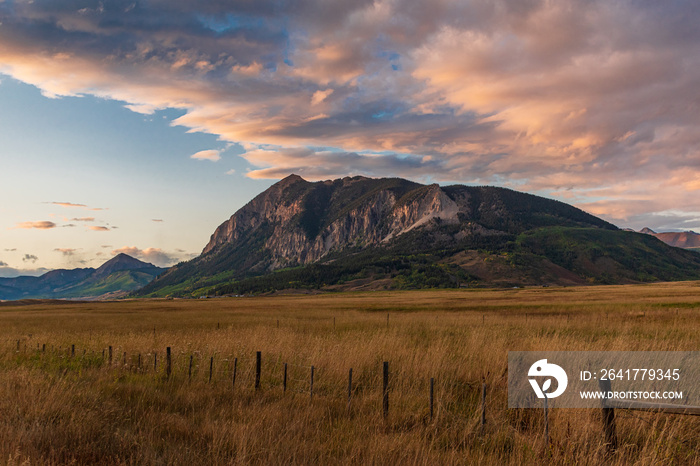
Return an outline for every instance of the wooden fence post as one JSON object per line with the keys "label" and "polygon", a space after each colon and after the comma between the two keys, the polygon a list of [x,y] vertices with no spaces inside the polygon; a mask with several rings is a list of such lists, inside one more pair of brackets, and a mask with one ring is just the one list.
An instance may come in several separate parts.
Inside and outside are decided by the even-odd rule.
{"label": "wooden fence post", "polygon": [[389,365],[388,361],[384,361],[383,364],[383,415],[385,419],[388,418],[389,404],[389,391],[388,387],[389,383]]}
{"label": "wooden fence post", "polygon": [[45,352],[46,346],[45,342],[43,345],[42,343],[42,352]]}
{"label": "wooden fence post", "polygon": [[549,435],[548,414],[548,398],[545,392],[544,395],[544,409],[545,431],[545,448],[548,449],[549,447]]}
{"label": "wooden fence post", "polygon": [[169,347],[166,347],[166,377],[169,378],[171,374],[172,368],[171,351],[171,347],[167,346]]}
{"label": "wooden fence post", "polygon": [[434,416],[434,378],[430,378],[430,419],[432,420]]}
{"label": "wooden fence post", "polygon": [[210,359],[210,364],[209,379],[209,383],[211,383],[213,374],[213,370],[214,358],[213,355]]}
{"label": "wooden fence post", "polygon": [[348,395],[347,408],[349,412],[351,406],[352,392],[352,375],[353,369],[351,368],[349,369],[348,386]]}
{"label": "wooden fence post", "polygon": [[191,380],[192,374],[193,359],[193,355],[190,355],[189,361],[188,374],[188,380]]}
{"label": "wooden fence post", "polygon": [[311,368],[310,385],[310,400],[314,399],[313,398],[313,393],[314,375],[314,367],[312,364]]}
{"label": "wooden fence post", "polygon": [[126,366],[126,358],[127,354],[125,350],[123,353],[123,366]]}
{"label": "wooden fence post", "polygon": [[112,346],[109,346],[108,349],[108,353],[109,363],[110,367],[112,365],[113,355],[113,350]]}
{"label": "wooden fence post", "polygon": [[233,370],[232,379],[232,389],[236,388],[235,387],[236,378],[237,374],[237,358],[234,358]]}
{"label": "wooden fence post", "polygon": [[484,432],[486,421],[486,387],[487,389],[486,382],[482,383],[482,403],[481,424],[481,428],[483,434],[483,430]]}
{"label": "wooden fence post", "polygon": [[287,387],[288,368],[287,363],[284,363],[283,385],[283,393],[286,393]]}
{"label": "wooden fence post", "polygon": [[17,352],[21,351],[20,350],[20,340],[17,340]]}
{"label": "wooden fence post", "polygon": [[74,357],[75,355],[75,346],[73,343],[71,346],[71,357]]}
{"label": "wooden fence post", "polygon": [[605,395],[611,391],[611,381],[608,379],[599,379],[599,388],[604,394],[604,395],[601,399],[603,428],[605,437],[606,447],[608,451],[614,451],[617,447],[617,442],[615,421],[614,408],[608,407],[607,406]]}
{"label": "wooden fence post", "polygon": [[157,372],[157,352],[154,352],[154,372]]}
{"label": "wooden fence post", "polygon": [[255,382],[254,386],[255,390],[259,390],[260,386],[261,372],[261,351],[257,351],[256,354],[256,367]]}

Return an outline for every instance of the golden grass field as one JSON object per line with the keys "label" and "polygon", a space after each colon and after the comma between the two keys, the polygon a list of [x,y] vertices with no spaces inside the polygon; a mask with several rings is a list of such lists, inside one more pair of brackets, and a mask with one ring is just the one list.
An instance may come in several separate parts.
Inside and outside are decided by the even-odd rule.
{"label": "golden grass field", "polygon": [[[161,300],[0,306],[0,464],[487,464],[700,464],[700,417],[616,410],[620,448],[614,454],[606,454],[599,410],[563,409],[549,411],[550,448],[545,448],[543,411],[507,409],[507,351],[512,350],[700,350],[700,281],[646,285],[498,290],[452,290],[352,293],[196,300]],[[388,419],[382,418],[382,361],[390,363],[390,409]],[[253,390],[255,351],[262,351],[261,390]],[[481,432],[481,387],[487,383],[487,423]],[[435,418],[429,416],[429,378],[435,378]],[[347,404],[348,369],[353,368],[354,393],[350,409]],[[164,354],[172,346],[173,374],[165,377]],[[285,361],[289,371],[288,391],[282,392],[282,374]],[[314,398],[309,397],[310,365],[315,367]],[[114,348],[112,366],[101,355],[110,345]],[[232,386],[232,359],[238,358],[236,384]],[[208,381],[211,356],[215,360],[212,382]],[[190,354],[195,365],[191,379],[188,375]],[[154,354],[158,354],[158,366],[154,372]]]}

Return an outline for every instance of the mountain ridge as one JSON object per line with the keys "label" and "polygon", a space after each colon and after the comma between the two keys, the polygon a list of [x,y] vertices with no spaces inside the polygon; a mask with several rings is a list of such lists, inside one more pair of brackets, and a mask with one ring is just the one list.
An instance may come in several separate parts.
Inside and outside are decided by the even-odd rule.
{"label": "mountain ridge", "polygon": [[[653,237],[619,230],[615,225],[562,202],[504,188],[484,186],[421,184],[398,178],[348,177],[311,183],[296,175],[290,175],[256,196],[216,228],[199,257],[176,265],[138,292],[137,296],[219,294],[301,287],[335,288],[354,281],[384,281],[388,287],[469,286],[547,284],[572,283],[614,283],[700,277],[700,256],[671,248]],[[455,259],[461,252],[475,252],[484,261],[499,265],[500,275]],[[548,249],[547,240],[555,246]]]}
{"label": "mountain ridge", "polygon": [[700,248],[700,234],[690,230],[682,232],[656,232],[646,227],[639,232],[654,236],[670,246],[688,249],[695,249]]}
{"label": "mountain ridge", "polygon": [[[120,253],[97,268],[59,269],[50,271],[38,277],[28,276],[22,276],[11,278],[0,278],[0,299],[5,300],[34,299],[78,298],[95,298],[107,293],[113,296],[128,293],[144,286],[156,276],[165,270],[152,264],[141,261],[125,254]],[[125,279],[124,272],[132,275]]]}

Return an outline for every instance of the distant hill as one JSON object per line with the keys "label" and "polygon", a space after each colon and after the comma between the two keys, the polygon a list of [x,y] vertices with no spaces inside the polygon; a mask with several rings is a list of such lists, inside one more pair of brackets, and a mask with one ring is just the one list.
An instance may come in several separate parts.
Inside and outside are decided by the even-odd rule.
{"label": "distant hill", "polygon": [[679,232],[665,232],[657,233],[646,227],[639,232],[652,235],[669,245],[676,247],[688,249],[693,249],[700,248],[700,234],[691,231]]}
{"label": "distant hill", "polygon": [[165,270],[148,263],[139,260],[125,254],[119,254],[105,263],[97,269],[89,268],[67,270],[63,269],[55,270],[38,277],[23,276],[12,278],[0,278],[0,300],[39,299],[78,298],[93,298],[108,294],[115,296],[136,290],[144,286]]}
{"label": "distant hill", "polygon": [[397,178],[381,179],[354,177],[318,182],[309,182],[296,175],[290,175],[257,196],[218,227],[198,258],[176,265],[135,294],[139,296],[194,296],[206,294],[251,293],[293,288],[356,289],[606,283],[621,283],[700,278],[700,255],[667,246],[652,236],[623,231],[611,224],[565,203],[503,188],[487,187],[424,185]]}

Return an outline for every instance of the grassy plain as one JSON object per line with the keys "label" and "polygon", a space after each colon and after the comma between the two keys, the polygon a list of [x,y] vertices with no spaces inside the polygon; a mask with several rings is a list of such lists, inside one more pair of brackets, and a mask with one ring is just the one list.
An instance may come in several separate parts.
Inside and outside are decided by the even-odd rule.
{"label": "grassy plain", "polygon": [[[0,464],[541,464],[700,464],[700,417],[617,411],[619,450],[606,455],[599,410],[560,409],[550,412],[550,449],[545,448],[542,411],[507,409],[507,351],[512,350],[700,350],[700,281],[646,285],[496,290],[451,290],[353,293],[198,300],[166,300],[20,305],[0,304]],[[382,417],[381,361],[390,362],[390,412],[387,420]],[[262,351],[261,390],[253,390],[255,351]],[[487,384],[487,425],[481,431],[481,386]],[[166,379],[164,357],[167,345],[173,348],[173,374]],[[429,418],[429,378],[435,378],[435,416]],[[347,408],[348,369],[353,368],[353,399]],[[288,391],[282,391],[283,363],[289,370]],[[310,368],[315,367],[314,396],[309,395]],[[215,358],[212,382],[208,380],[211,356]],[[232,384],[233,358],[237,358],[236,383]],[[113,346],[113,364],[107,362],[107,347]],[[193,361],[192,378],[188,377],[190,355]]]}

